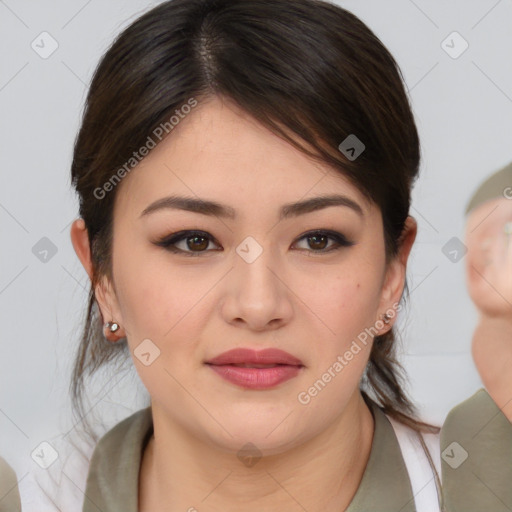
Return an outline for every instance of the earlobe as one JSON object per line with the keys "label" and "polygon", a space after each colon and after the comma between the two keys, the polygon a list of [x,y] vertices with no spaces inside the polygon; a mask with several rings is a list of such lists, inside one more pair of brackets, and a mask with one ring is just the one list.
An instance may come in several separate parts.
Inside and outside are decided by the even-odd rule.
{"label": "earlobe", "polygon": [[[116,297],[109,281],[106,276],[102,276],[95,289],[95,296],[100,308],[104,325],[104,336],[110,341],[115,342],[126,336],[126,330],[124,327],[124,322],[120,312],[118,310]],[[113,326],[116,330],[110,330]]]}

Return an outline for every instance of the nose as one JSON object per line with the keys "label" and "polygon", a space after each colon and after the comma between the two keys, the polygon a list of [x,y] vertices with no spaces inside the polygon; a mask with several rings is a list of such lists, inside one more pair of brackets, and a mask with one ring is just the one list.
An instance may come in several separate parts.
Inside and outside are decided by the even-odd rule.
{"label": "nose", "polygon": [[278,261],[278,257],[268,249],[258,249],[262,252],[254,259],[254,247],[250,247],[253,252],[252,257],[247,257],[242,250],[234,256],[234,266],[225,278],[221,308],[222,314],[226,322],[239,326],[245,326],[248,330],[261,331],[278,328],[289,322],[293,314],[292,292],[287,284],[286,274],[283,264]]}

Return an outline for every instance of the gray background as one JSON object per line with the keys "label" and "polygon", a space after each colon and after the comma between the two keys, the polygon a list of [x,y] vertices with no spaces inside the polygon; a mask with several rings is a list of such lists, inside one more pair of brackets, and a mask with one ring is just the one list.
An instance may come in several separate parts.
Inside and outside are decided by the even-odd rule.
{"label": "gray background", "polygon": [[[43,441],[56,438],[72,428],[69,412],[68,386],[72,359],[78,343],[89,280],[72,248],[68,230],[78,211],[69,176],[72,148],[89,80],[100,57],[118,32],[144,11],[160,2],[137,0],[46,1],[0,0],[0,34],[2,54],[0,73],[1,142],[0,161],[2,184],[0,191],[0,217],[2,240],[0,275],[1,346],[0,371],[0,452],[19,472],[31,465],[30,452]],[[401,66],[408,87],[421,136],[423,157],[420,179],[414,188],[412,215],[418,220],[419,234],[411,256],[408,280],[411,293],[405,315],[401,316],[402,360],[410,376],[410,392],[426,420],[442,422],[449,409],[482,386],[470,355],[470,342],[477,314],[466,292],[463,259],[452,263],[441,250],[452,237],[463,238],[464,208],[471,193],[485,176],[512,160],[512,0],[411,1],[351,0],[338,3],[361,17],[389,48]],[[142,406],[147,397],[135,371],[128,368],[96,380],[91,399],[91,413],[100,415],[108,427]],[[456,59],[446,53],[441,43],[455,30],[468,42],[469,48]],[[45,30],[58,42],[58,49],[45,60],[30,46]],[[31,250],[45,236],[55,245],[56,253],[43,263]],[[461,49],[461,41],[454,38],[452,53]],[[50,39],[45,39],[45,49],[50,48]]]}

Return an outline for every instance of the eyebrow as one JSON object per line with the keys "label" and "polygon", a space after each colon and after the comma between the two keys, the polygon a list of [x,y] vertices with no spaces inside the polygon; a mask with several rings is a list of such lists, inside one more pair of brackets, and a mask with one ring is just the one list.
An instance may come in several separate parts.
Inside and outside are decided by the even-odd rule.
{"label": "eyebrow", "polygon": [[[191,197],[173,196],[175,195],[161,198],[153,202],[142,211],[140,218],[154,212],[164,209],[179,209],[210,216],[216,216],[231,219],[236,219],[236,210],[229,206],[213,201]],[[334,206],[342,206],[350,208],[360,216],[364,216],[363,210],[358,203],[346,196],[334,194],[315,197],[298,202],[289,203],[282,206],[280,212],[280,220],[301,215]]]}

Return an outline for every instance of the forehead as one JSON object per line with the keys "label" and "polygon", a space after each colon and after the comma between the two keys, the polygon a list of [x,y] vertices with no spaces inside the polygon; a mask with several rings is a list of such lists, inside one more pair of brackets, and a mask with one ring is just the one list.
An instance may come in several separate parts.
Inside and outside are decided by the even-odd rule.
{"label": "forehead", "polygon": [[[365,213],[370,213],[372,206],[358,189],[338,171],[309,157],[286,141],[271,132],[229,100],[215,97],[197,106],[175,126],[170,134],[149,153],[122,182],[116,202],[120,208],[143,208],[150,201],[171,193],[177,193],[217,200],[234,205],[239,210],[251,207],[254,211],[277,203],[282,204],[304,198],[340,192],[358,202]],[[251,205],[246,203],[250,197]]]}

